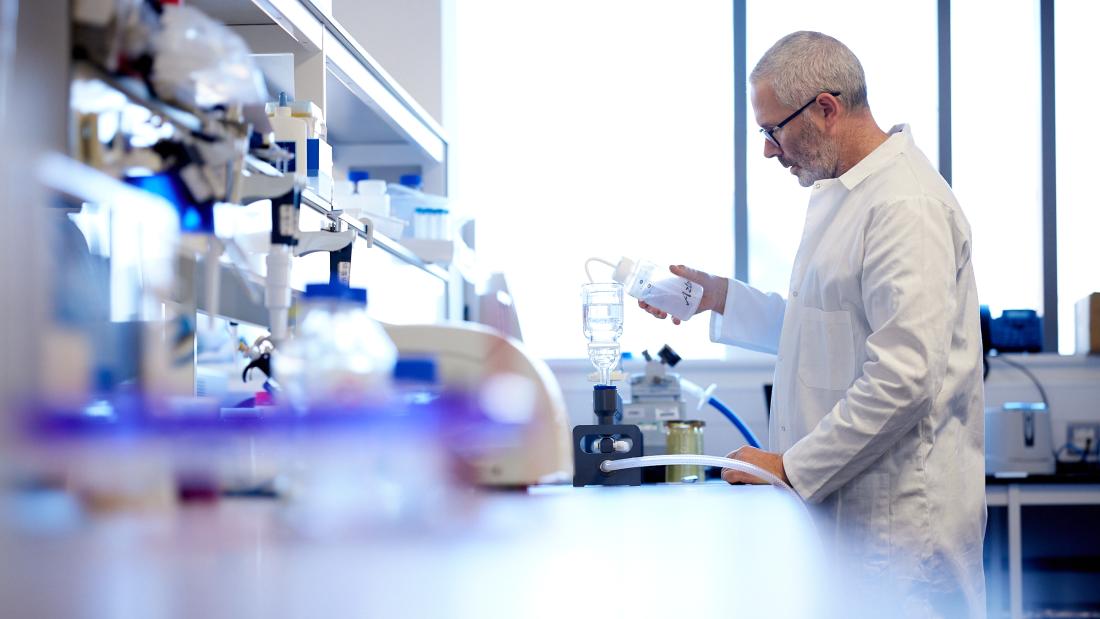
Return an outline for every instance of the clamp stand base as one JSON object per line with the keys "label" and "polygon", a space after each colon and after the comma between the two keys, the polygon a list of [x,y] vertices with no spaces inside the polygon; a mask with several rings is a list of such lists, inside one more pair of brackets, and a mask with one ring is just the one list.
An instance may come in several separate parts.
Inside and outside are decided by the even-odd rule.
{"label": "clamp stand base", "polygon": [[[626,485],[637,486],[642,484],[642,469],[638,468],[606,473],[599,468],[605,460],[616,460],[643,456],[643,436],[637,425],[579,425],[573,428],[574,472],[573,487],[580,487],[590,485],[617,486]],[[616,452],[612,446],[613,442],[627,440],[631,443],[630,450],[623,452]]]}

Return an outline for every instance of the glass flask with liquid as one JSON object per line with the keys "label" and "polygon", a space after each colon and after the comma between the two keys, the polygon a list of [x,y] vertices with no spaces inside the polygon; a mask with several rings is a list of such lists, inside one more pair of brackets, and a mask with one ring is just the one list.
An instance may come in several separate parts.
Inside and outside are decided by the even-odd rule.
{"label": "glass flask with liquid", "polygon": [[623,286],[617,283],[591,283],[582,286],[583,330],[588,342],[589,358],[600,375],[600,384],[610,385],[612,372],[618,362],[620,353],[619,339],[622,335],[623,315]]}

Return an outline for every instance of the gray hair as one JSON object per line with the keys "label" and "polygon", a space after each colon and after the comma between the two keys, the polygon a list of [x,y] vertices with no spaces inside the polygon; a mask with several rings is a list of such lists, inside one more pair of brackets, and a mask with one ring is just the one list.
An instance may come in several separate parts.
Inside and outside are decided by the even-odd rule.
{"label": "gray hair", "polygon": [[850,49],[838,40],[822,33],[809,31],[799,31],[785,36],[773,45],[760,59],[751,73],[750,80],[753,84],[766,79],[770,82],[780,103],[788,107],[797,108],[820,93],[838,91],[842,93],[842,99],[851,110],[868,106],[864,71],[858,59]]}

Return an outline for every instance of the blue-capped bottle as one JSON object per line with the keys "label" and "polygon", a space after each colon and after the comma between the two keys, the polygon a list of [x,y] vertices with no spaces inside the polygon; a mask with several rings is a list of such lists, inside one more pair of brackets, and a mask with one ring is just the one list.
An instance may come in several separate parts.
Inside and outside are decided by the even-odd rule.
{"label": "blue-capped bottle", "polygon": [[366,312],[367,290],[339,284],[309,284],[299,304],[294,338],[273,355],[274,373],[296,411],[352,412],[381,404],[390,396],[391,378],[397,355],[396,347],[380,324],[369,317]]}

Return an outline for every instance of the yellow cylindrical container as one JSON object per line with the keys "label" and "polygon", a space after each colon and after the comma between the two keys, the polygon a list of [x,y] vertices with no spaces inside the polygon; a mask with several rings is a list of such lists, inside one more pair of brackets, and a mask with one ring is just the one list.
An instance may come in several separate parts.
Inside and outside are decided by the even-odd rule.
{"label": "yellow cylindrical container", "polygon": [[[665,429],[667,436],[667,454],[703,454],[703,429],[706,422],[699,420],[671,420],[666,422]],[[696,465],[671,465],[666,468],[666,482],[673,483],[678,483],[686,481],[704,481],[704,467]]]}

